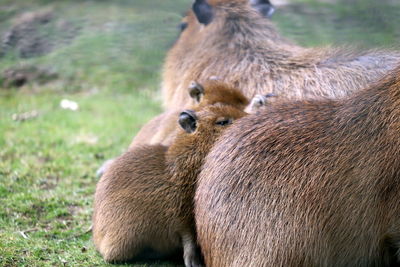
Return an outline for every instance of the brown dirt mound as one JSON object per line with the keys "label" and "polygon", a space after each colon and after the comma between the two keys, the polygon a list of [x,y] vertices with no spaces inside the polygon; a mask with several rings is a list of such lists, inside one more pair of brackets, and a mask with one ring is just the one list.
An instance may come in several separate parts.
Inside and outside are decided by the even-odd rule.
{"label": "brown dirt mound", "polygon": [[41,11],[24,13],[16,19],[14,24],[8,32],[3,36],[2,45],[2,55],[10,51],[16,51],[18,56],[22,58],[29,58],[44,55],[54,50],[57,46],[68,43],[79,33],[79,27],[70,22],[56,18],[54,12],[50,10],[43,10]]}
{"label": "brown dirt mound", "polygon": [[58,78],[58,74],[55,72],[47,68],[34,66],[21,66],[17,67],[13,67],[6,70],[0,75],[0,79],[2,87],[6,88],[15,87],[20,87],[24,85],[29,83],[33,83],[44,84],[50,81],[54,80]]}

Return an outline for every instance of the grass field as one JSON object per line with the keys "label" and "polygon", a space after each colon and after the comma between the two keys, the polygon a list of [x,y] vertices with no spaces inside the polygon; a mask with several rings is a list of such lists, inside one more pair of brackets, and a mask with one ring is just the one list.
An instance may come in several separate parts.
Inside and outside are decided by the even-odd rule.
{"label": "grass field", "polygon": [[[0,0],[0,133],[0,266],[107,266],[91,244],[91,234],[87,231],[91,223],[92,203],[96,181],[95,171],[103,161],[122,153],[132,138],[144,123],[161,111],[161,100],[159,96],[160,72],[164,56],[178,34],[177,27],[182,15],[192,1],[186,0],[124,0],[102,1]],[[283,34],[305,46],[324,44],[355,44],[362,47],[396,46],[400,39],[400,4],[395,1],[336,1],[297,0],[278,9],[274,18]],[[28,77],[15,80],[15,73],[31,68],[41,79]],[[79,109],[75,111],[61,108],[60,103],[64,98],[78,103]],[[164,266],[169,263],[158,263],[155,265]]]}

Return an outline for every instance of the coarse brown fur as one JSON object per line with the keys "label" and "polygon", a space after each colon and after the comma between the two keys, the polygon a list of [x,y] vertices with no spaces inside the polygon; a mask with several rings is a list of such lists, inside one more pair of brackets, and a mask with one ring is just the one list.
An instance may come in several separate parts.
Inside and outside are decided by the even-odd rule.
{"label": "coarse brown fur", "polygon": [[[116,159],[106,171],[97,185],[94,204],[93,227],[93,239],[96,247],[107,262],[115,262],[151,256],[157,258],[170,255],[183,250],[185,266],[198,266],[200,262],[197,257],[193,209],[193,200],[196,180],[204,158],[216,139],[231,121],[247,114],[232,105],[217,104],[198,107],[195,113],[196,120],[195,124],[196,130],[192,133],[184,132],[181,128],[170,146],[156,145],[137,146]],[[147,251],[152,251],[152,255],[143,255]]]}
{"label": "coarse brown fur", "polygon": [[[265,101],[267,101],[265,97],[261,96],[253,99],[253,103],[249,104],[248,99],[241,93],[239,89],[234,88],[218,80],[213,80],[209,79],[200,84],[196,82],[192,82],[187,91],[188,96],[196,91],[196,94],[192,95],[190,103],[185,107],[189,109],[201,108],[201,107],[218,103],[231,105],[241,109],[247,108],[246,112],[249,113],[257,112],[260,107],[266,105]],[[157,116],[144,125],[133,139],[127,150],[135,149],[135,147],[145,145],[155,145],[157,144],[167,146],[171,145],[177,132],[179,129],[177,121],[181,109],[171,109]],[[114,159],[109,159],[103,163],[101,167],[97,170],[96,175],[100,178],[105,171],[110,166]],[[201,92],[195,90],[193,89],[201,87]]]}
{"label": "coarse brown fur", "polygon": [[347,99],[339,100],[304,101],[272,104],[261,111],[259,115],[250,115],[235,122],[220,138],[208,155],[198,179],[198,187],[195,199],[195,209],[198,239],[208,266],[399,266],[400,260],[400,67],[373,87],[358,91]]}
{"label": "coarse brown fur", "polygon": [[[143,126],[136,136],[134,138],[129,147],[131,149],[138,145],[149,144],[151,145],[158,144],[169,146],[173,140],[177,130],[179,128],[176,119],[181,111],[181,109],[171,109],[157,116]],[[200,108],[200,107],[219,103],[232,105],[240,109],[244,109],[249,103],[247,98],[241,93],[239,89],[234,88],[220,81],[209,79],[200,84],[204,90],[197,100],[193,96],[185,107],[189,109]],[[190,93],[187,88],[186,93],[188,97]],[[189,85],[189,90],[191,86]]]}
{"label": "coarse brown fur", "polygon": [[270,20],[264,17],[249,4],[249,0],[208,0],[214,13],[212,21],[207,25],[200,24],[191,9],[183,20],[188,24],[168,54],[164,66],[162,91],[163,95],[164,106],[168,108],[183,107],[188,101],[186,89],[190,81],[203,79],[212,76],[218,76],[225,82],[241,89],[247,98],[251,98],[256,94],[274,93],[280,98],[292,99],[319,98],[334,98],[344,96],[376,80],[400,63],[400,53],[395,51],[375,50],[358,52],[353,49],[324,47],[312,48],[301,47],[283,38]]}

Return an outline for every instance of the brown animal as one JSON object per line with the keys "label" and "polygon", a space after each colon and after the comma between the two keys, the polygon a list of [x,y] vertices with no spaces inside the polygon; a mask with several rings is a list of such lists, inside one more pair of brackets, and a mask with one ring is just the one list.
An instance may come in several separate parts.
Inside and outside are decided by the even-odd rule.
{"label": "brown animal", "polygon": [[235,106],[218,103],[217,104],[200,107],[193,111],[188,110],[181,113],[179,117],[179,123],[181,128],[170,146],[154,145],[136,146],[115,160],[103,175],[96,188],[93,221],[93,239],[96,247],[107,262],[116,262],[144,258],[160,258],[169,256],[183,250],[185,266],[200,266],[200,261],[198,256],[194,229],[193,200],[196,180],[204,158],[217,138],[232,121],[246,114]]}
{"label": "brown animal", "polygon": [[355,93],[347,99],[339,100],[301,101],[289,103],[275,103],[265,108],[257,115],[250,115],[237,121],[223,134],[205,159],[203,170],[199,176],[195,200],[195,209],[198,239],[208,266],[399,266],[400,260],[400,67],[397,70],[374,86]]}
{"label": "brown animal", "polygon": [[[190,100],[186,108],[192,109],[214,104],[219,103],[232,105],[240,109],[244,109],[247,105],[249,109],[254,106],[257,110],[260,100],[248,106],[249,103],[247,98],[237,89],[229,86],[218,80],[207,79],[203,84],[192,81],[187,89],[186,94],[190,96]],[[131,149],[138,145],[149,144],[160,144],[168,146],[171,144],[177,131],[178,127],[176,120],[182,109],[172,109],[160,114],[144,125],[135,137],[129,147]],[[265,103],[261,103],[260,106],[265,105]],[[248,113],[252,113],[250,109]]]}
{"label": "brown animal", "polygon": [[[271,95],[262,96],[258,96],[253,99],[251,105],[249,102],[238,89],[231,87],[215,79],[208,79],[203,84],[203,85],[193,81],[189,86],[187,92],[191,99],[190,105],[186,107],[192,109],[214,104],[219,103],[232,105],[242,110],[245,108],[247,113],[257,112],[259,108],[267,104]],[[157,116],[143,126],[134,138],[129,146],[129,150],[133,149],[138,146],[147,145],[153,145],[158,144],[168,146],[173,142],[175,136],[179,129],[176,119],[182,110],[174,109],[173,110],[169,110]],[[101,177],[105,171],[112,163],[114,159],[108,159],[96,172],[97,177]]]}
{"label": "brown animal", "polygon": [[265,17],[265,12],[259,12],[268,9],[269,2],[260,0],[196,0],[192,8],[184,19],[185,27],[179,38],[167,55],[164,67],[162,88],[164,104],[166,108],[176,108],[183,107],[188,101],[186,89],[191,80],[202,80],[211,76],[218,76],[225,82],[241,89],[247,98],[251,98],[256,94],[273,93],[284,99],[329,98],[335,98],[348,95],[352,92],[362,88],[381,77],[400,63],[400,52],[379,50],[356,52],[348,49],[316,48],[306,48],[296,45],[282,37],[277,31],[271,21]]}

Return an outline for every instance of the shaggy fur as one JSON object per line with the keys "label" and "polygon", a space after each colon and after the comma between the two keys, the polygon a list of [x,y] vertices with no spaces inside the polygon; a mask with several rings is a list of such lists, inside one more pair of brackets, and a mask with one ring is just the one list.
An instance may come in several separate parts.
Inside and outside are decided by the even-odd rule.
{"label": "shaggy fur", "polygon": [[142,258],[162,258],[181,251],[182,249],[186,266],[196,266],[200,265],[195,238],[193,206],[193,201],[196,181],[204,158],[217,138],[232,121],[245,115],[243,111],[234,106],[218,103],[213,105],[198,107],[193,116],[194,120],[192,125],[195,129],[193,133],[188,133],[180,129],[170,147],[159,145],[151,145],[137,146],[116,159],[106,171],[97,185],[94,203],[93,226],[93,239],[96,247],[107,262],[116,262]]}
{"label": "shaggy fur", "polygon": [[396,266],[400,263],[399,251],[400,243],[400,67],[395,72],[371,87],[360,91],[345,100],[302,101],[289,103],[275,103],[261,111],[259,115],[250,115],[235,122],[220,138],[208,155],[199,178],[195,201],[195,209],[198,237],[207,266]]}
{"label": "shaggy fur", "polygon": [[[202,85],[194,81],[191,86],[187,89],[187,94],[191,96],[190,103],[187,108],[191,109],[198,108],[218,103],[231,105],[243,110],[245,107],[247,113],[257,112],[258,109],[266,104],[267,99],[264,95],[253,99],[252,103],[250,105],[247,98],[237,89],[229,86],[217,80],[207,80]],[[146,145],[162,145],[167,146],[171,145],[179,128],[177,123],[177,119],[181,111],[180,109],[171,109],[157,116],[143,126],[134,138],[129,146],[128,150],[132,150],[139,146]],[[97,177],[101,177],[110,166],[114,159],[108,159],[96,172]],[[194,87],[201,87],[202,90],[195,93]]]}
{"label": "shaggy fur", "polygon": [[189,99],[186,92],[187,85],[193,80],[204,80],[211,76],[218,76],[225,82],[241,89],[247,98],[251,98],[256,94],[275,93],[280,98],[292,99],[319,98],[334,98],[344,96],[375,81],[400,63],[400,52],[378,50],[357,52],[350,49],[318,48],[306,48],[296,45],[282,37],[277,31],[271,21],[263,16],[246,0],[207,0],[212,7],[213,19],[209,24],[205,25],[198,22],[192,10],[190,10],[184,20],[187,26],[168,54],[164,66],[162,90],[165,108],[179,108],[185,106]]}
{"label": "shaggy fur", "polygon": [[[138,145],[149,144],[151,145],[156,144],[160,144],[168,146],[171,144],[178,128],[176,121],[181,109],[172,109],[160,114],[144,125],[135,137],[129,147],[131,149]],[[244,109],[249,104],[247,99],[240,91],[240,90],[229,86],[217,80],[207,80],[201,84],[195,83],[203,88],[203,91],[198,95],[191,96],[190,100],[186,108],[192,109],[214,104],[219,103],[232,105],[240,109]],[[191,93],[191,86],[189,85],[185,93],[189,96]],[[198,96],[198,100],[194,98]]]}

